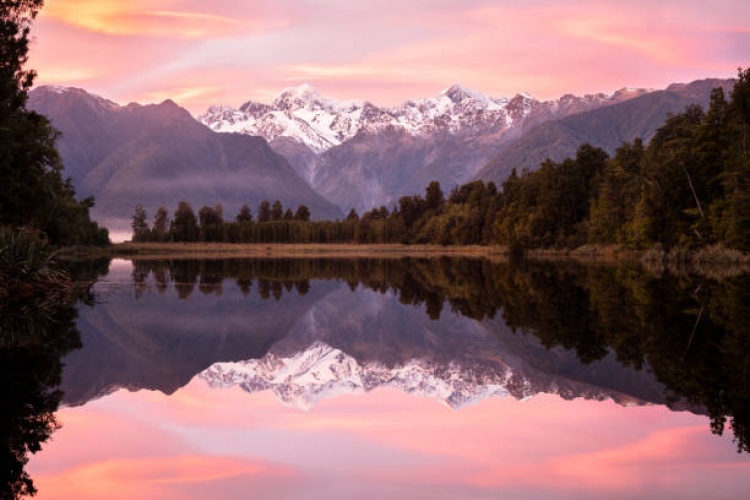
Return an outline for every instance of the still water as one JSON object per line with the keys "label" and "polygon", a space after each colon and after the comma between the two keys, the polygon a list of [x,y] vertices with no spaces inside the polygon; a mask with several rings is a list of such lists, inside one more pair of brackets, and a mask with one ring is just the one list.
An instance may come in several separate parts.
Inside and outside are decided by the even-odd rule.
{"label": "still water", "polygon": [[634,268],[494,264],[479,260],[357,260],[112,261],[86,302],[78,305],[75,325],[82,347],[66,351],[61,379],[62,401],[56,417],[62,426],[25,467],[43,499],[78,498],[745,498],[750,488],[748,441],[750,378],[750,280],[650,273]]}

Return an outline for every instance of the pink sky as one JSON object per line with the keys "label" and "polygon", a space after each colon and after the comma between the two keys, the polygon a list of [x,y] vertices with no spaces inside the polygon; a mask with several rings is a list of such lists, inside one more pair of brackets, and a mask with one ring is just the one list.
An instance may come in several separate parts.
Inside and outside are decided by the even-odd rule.
{"label": "pink sky", "polygon": [[47,0],[35,26],[30,66],[39,72],[38,83],[81,87],[118,102],[157,102],[170,97],[196,114],[217,103],[237,106],[249,99],[269,103],[282,88],[308,82],[326,96],[341,99],[367,99],[379,105],[391,105],[415,97],[434,95],[455,82],[494,96],[508,96],[524,91],[541,98],[554,98],[566,93],[609,92],[625,86],[658,88],[702,78],[735,76],[737,67],[750,65],[750,3],[746,0],[570,0],[462,0],[243,0]]}
{"label": "pink sky", "polygon": [[493,398],[457,412],[431,399],[409,396],[392,389],[325,400],[309,412],[284,407],[268,392],[250,395],[238,389],[212,390],[202,380],[196,380],[170,397],[147,391],[132,393],[123,390],[82,407],[65,409],[58,414],[64,426],[29,464],[29,471],[40,490],[39,500],[103,498],[180,499],[205,498],[261,498],[361,498],[363,492],[373,498],[743,498],[750,487],[750,463],[747,456],[737,454],[729,436],[721,438],[710,434],[707,417],[673,412],[660,406],[626,408],[609,401],[565,401],[556,396],[540,395],[526,402]]}

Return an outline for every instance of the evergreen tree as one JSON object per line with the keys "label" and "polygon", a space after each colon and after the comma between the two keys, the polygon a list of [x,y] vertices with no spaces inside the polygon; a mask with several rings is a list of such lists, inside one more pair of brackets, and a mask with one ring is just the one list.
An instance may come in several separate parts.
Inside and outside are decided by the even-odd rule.
{"label": "evergreen tree", "polygon": [[0,224],[28,227],[42,232],[51,243],[63,245],[78,244],[108,244],[109,240],[107,231],[91,221],[89,211],[93,204],[93,197],[77,202],[72,184],[62,178],[62,164],[55,145],[58,134],[45,117],[26,108],[27,98],[35,76],[35,71],[23,69],[28,58],[30,26],[43,4],[43,0],[0,1]]}
{"label": "evergreen tree", "polygon": [[727,204],[725,226],[727,230],[727,242],[732,246],[745,250],[750,250],[750,140],[748,136],[750,132],[750,68],[738,70],[738,77],[732,93],[729,109],[736,139],[732,149],[726,175]]}
{"label": "evergreen tree", "polygon": [[283,205],[279,200],[275,200],[271,208],[270,217],[272,221],[278,221],[282,220],[283,216]]}
{"label": "evergreen tree", "polygon": [[269,222],[271,220],[271,216],[270,203],[265,200],[260,203],[259,207],[258,216],[258,222],[261,223]]}
{"label": "evergreen tree", "polygon": [[241,223],[246,222],[252,222],[253,218],[250,206],[246,203],[242,205],[237,216],[236,217],[236,221]]}
{"label": "evergreen tree", "polygon": [[152,231],[152,240],[163,242],[168,240],[169,234],[169,215],[167,209],[161,205],[157,210],[155,216]]}
{"label": "evergreen tree", "polygon": [[200,209],[198,216],[200,224],[200,240],[207,242],[215,242],[223,240],[223,227],[224,223],[223,216],[223,210],[221,205],[217,205],[214,207],[205,206]]}
{"label": "evergreen tree", "polygon": [[626,143],[617,149],[614,157],[608,162],[597,180],[598,186],[598,192],[592,200],[589,216],[589,242],[601,244],[630,244],[632,239],[629,222],[633,215],[633,208],[637,203],[641,194],[640,171],[645,152],[645,148],[641,139],[636,139],[632,144]]}
{"label": "evergreen tree", "polygon": [[444,195],[441,188],[440,183],[436,181],[432,181],[426,189],[425,204],[427,210],[440,211],[443,207],[445,202]]}
{"label": "evergreen tree", "polygon": [[197,219],[192,207],[188,202],[180,201],[177,209],[174,215],[171,225],[171,231],[172,239],[177,242],[191,242],[198,241],[199,233]]}
{"label": "evergreen tree", "polygon": [[305,205],[300,205],[297,210],[294,216],[294,220],[305,222],[309,222],[311,214],[309,208]]}
{"label": "evergreen tree", "polygon": [[149,241],[151,236],[151,232],[148,225],[146,212],[142,204],[137,204],[131,222],[131,226],[133,234],[132,239],[135,242],[140,242]]}

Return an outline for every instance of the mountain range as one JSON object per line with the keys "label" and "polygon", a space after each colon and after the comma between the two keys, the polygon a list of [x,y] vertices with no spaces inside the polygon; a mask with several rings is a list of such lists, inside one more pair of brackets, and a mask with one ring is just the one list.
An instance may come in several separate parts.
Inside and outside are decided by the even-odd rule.
{"label": "mountain range", "polygon": [[669,113],[681,112],[689,104],[707,105],[711,89],[718,86],[729,89],[733,81],[712,79],[673,85],[664,90],[624,89],[611,93],[580,96],[566,95],[558,99],[543,102],[523,93],[510,97],[489,97],[456,84],[434,97],[410,100],[394,107],[380,107],[366,101],[338,101],[324,97],[308,84],[283,90],[269,105],[250,100],[238,108],[214,105],[197,119],[170,100],[156,105],[120,105],[77,88],[41,87],[30,92],[29,107],[48,116],[62,135],[57,144],[68,175],[81,196],[94,195],[98,201],[93,215],[108,227],[126,231],[136,203],[142,203],[151,215],[159,205],[172,210],[181,199],[191,202],[196,210],[201,206],[223,204],[226,217],[232,217],[243,202],[255,207],[263,200],[277,200],[292,209],[305,203],[315,219],[336,218],[353,208],[360,212],[383,205],[391,208],[402,195],[422,194],[429,181],[438,180],[446,192],[454,186],[476,179],[501,183],[513,169],[534,169],[546,158],[559,160],[572,155],[584,141],[612,153],[623,142],[639,137],[648,140]]}
{"label": "mountain range", "polygon": [[362,211],[383,205],[391,206],[402,196],[422,193],[430,181],[437,180],[447,188],[470,181],[483,166],[506,146],[538,124],[632,99],[648,91],[641,89],[626,89],[610,94],[599,94],[580,97],[569,95],[550,101],[539,101],[526,94],[518,94],[511,98],[485,96],[473,90],[455,84],[434,97],[411,100],[393,107],[380,107],[365,101],[340,102],[325,98],[308,85],[284,89],[270,105],[249,100],[238,109],[223,106],[211,108],[198,119],[214,130],[264,136],[275,150],[286,156],[294,169],[319,193],[346,211],[350,208]]}

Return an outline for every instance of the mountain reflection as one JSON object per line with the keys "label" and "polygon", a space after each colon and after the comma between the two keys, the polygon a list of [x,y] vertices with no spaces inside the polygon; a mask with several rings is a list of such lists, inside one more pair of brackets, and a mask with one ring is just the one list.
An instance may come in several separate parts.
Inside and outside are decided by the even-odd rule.
{"label": "mountain reflection", "polygon": [[213,386],[241,385],[246,391],[271,390],[286,403],[307,409],[323,398],[346,391],[365,391],[382,386],[395,386],[412,393],[438,398],[457,408],[494,395],[522,398],[549,391],[565,398],[611,398],[623,404],[656,403],[709,414],[712,432],[721,434],[729,423],[739,449],[747,452],[750,417],[747,376],[750,347],[750,278],[741,276],[717,281],[703,277],[648,274],[637,267],[584,266],[558,263],[513,265],[482,260],[441,258],[435,259],[313,259],[132,261],[132,287],[103,287],[100,306],[82,311],[78,324],[85,348],[68,355],[64,383],[67,404],[80,404],[122,387],[155,389],[171,393],[199,374]]}

